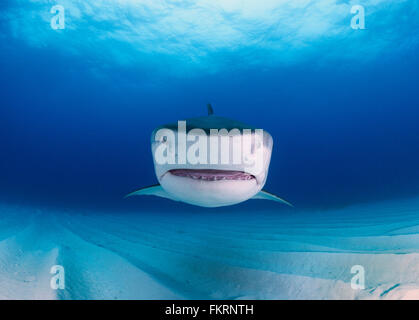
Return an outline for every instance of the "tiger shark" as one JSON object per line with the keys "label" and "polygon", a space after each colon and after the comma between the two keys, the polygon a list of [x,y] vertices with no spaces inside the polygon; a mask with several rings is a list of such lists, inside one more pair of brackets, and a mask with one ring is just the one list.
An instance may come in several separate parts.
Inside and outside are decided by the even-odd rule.
{"label": "tiger shark", "polygon": [[[267,179],[273,144],[272,136],[264,130],[257,129],[259,134],[257,139],[255,128],[241,122],[214,115],[212,106],[208,104],[208,115],[200,117],[188,119],[182,122],[167,124],[156,128],[151,134],[151,144],[155,173],[159,184],[142,188],[127,195],[126,197],[134,196],[151,195],[169,199],[203,207],[216,207],[232,205],[251,199],[260,199],[276,201],[291,206],[289,202],[263,189]],[[247,141],[249,146],[246,158],[254,161],[240,162],[234,160],[234,153],[241,150],[235,142],[237,138]],[[207,145],[214,146],[212,133],[223,133],[222,137],[228,137],[226,141],[231,143],[224,144],[224,149],[216,144],[215,149],[211,149],[212,154],[207,154]],[[198,152],[198,140],[205,149]],[[188,136],[182,138],[181,134],[188,132]],[[190,147],[187,152],[184,147]],[[186,155],[190,161],[185,161]],[[195,158],[199,152],[199,159]],[[192,132],[194,137],[189,138]],[[258,163],[259,165],[248,165]]]}

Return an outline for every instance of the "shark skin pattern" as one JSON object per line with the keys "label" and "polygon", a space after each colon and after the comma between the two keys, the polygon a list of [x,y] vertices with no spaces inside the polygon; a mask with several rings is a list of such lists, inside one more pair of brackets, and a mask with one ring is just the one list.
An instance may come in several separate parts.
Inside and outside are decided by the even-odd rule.
{"label": "shark skin pattern", "polygon": [[[262,189],[267,179],[273,144],[273,140],[270,134],[264,130],[262,142],[258,146],[256,140],[252,140],[251,155],[260,159],[261,167],[257,169],[244,165],[231,162],[220,164],[192,164],[188,163],[182,164],[177,163],[173,164],[160,164],[156,159],[156,150],[164,143],[171,143],[175,145],[167,145],[167,149],[176,150],[175,158],[178,159],[178,143],[179,139],[174,142],[169,142],[165,139],[156,139],[156,133],[161,129],[168,129],[175,133],[178,133],[178,123],[162,125],[155,129],[151,136],[152,151],[155,171],[159,184],[142,188],[131,193],[126,196],[152,195],[203,207],[216,207],[232,205],[251,199],[259,199],[276,201],[291,206],[291,204],[277,196]],[[185,128],[188,132],[195,129],[208,133],[214,129],[220,130],[225,129],[229,131],[233,129],[238,129],[242,139],[244,134],[244,129],[252,130],[256,128],[240,122],[226,118],[214,116],[212,106],[208,105],[208,116],[187,119]],[[232,153],[233,143],[230,143],[228,152]]]}

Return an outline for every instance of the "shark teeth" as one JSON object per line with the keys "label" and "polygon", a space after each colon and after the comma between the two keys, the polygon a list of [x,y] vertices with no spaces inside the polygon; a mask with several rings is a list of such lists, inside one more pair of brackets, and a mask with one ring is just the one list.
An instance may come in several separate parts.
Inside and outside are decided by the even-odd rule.
{"label": "shark teeth", "polygon": [[173,175],[183,177],[191,178],[195,180],[213,181],[232,180],[251,180],[256,178],[252,175],[241,171],[206,169],[199,170],[193,169],[174,169],[169,171]]}

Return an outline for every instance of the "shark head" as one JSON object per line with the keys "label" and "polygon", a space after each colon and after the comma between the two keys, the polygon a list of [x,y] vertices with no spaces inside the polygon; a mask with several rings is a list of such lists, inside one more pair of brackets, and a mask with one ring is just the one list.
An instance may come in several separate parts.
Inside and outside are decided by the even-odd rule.
{"label": "shark head", "polygon": [[155,172],[159,185],[141,189],[129,195],[139,195],[150,194],[205,207],[216,207],[236,204],[252,198],[261,199],[269,199],[288,203],[281,199],[262,190],[267,179],[273,144],[272,136],[268,132],[231,119],[215,116],[212,111],[212,107],[208,105],[208,116],[188,119],[160,126],[153,131],[151,137],[151,146]]}
{"label": "shark head", "polygon": [[[263,130],[260,136],[256,136],[255,129],[242,123],[213,115],[203,117],[195,118],[173,124],[168,124],[155,129],[152,134],[152,151],[156,176],[161,186],[171,195],[184,202],[205,207],[214,207],[235,204],[246,200],[257,194],[263,187],[267,178],[273,143],[271,135]],[[175,161],[158,161],[159,157],[158,153],[162,151],[172,152],[171,158]],[[248,143],[247,152],[243,146],[244,141]],[[242,159],[244,154],[247,159]],[[243,145],[238,147],[238,143]]]}

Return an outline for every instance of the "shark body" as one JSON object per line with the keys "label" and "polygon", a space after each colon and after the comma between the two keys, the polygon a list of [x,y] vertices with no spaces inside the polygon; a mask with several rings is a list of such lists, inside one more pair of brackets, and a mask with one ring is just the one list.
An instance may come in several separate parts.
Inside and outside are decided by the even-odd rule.
{"label": "shark body", "polygon": [[[155,171],[159,184],[142,188],[127,195],[126,197],[142,195],[152,195],[204,207],[216,207],[232,205],[251,199],[261,199],[277,201],[292,206],[290,203],[273,194],[262,189],[267,179],[273,144],[273,140],[269,132],[263,131],[263,137],[259,143],[253,137],[251,148],[251,156],[261,164],[258,168],[251,167],[231,161],[227,163],[206,164],[174,163],[170,164],[166,163],[162,164],[156,161],[156,154],[163,145],[169,150],[174,150],[174,157],[177,161],[180,156],[178,149],[179,140],[169,141],[158,136],[159,129],[168,129],[175,133],[179,132],[178,123],[164,125],[155,129],[151,136],[152,151]],[[202,134],[206,134],[215,129],[224,129],[228,130],[239,129],[243,138],[245,129],[252,130],[256,128],[237,121],[214,115],[212,107],[208,104],[208,116],[186,119],[186,132],[196,129]],[[232,152],[235,144],[231,143],[228,152]]]}

